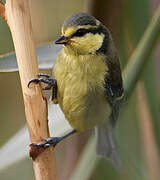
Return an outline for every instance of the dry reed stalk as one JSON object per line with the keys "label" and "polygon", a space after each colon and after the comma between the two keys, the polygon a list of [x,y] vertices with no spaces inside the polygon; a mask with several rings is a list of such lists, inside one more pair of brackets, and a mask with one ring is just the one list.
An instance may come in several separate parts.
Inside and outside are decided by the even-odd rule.
{"label": "dry reed stalk", "polygon": [[[38,67],[37,60],[33,38],[33,35],[30,15],[29,2],[28,0],[6,0],[5,9],[2,3],[0,3],[0,9],[1,13],[0,14],[2,17],[6,17],[8,25],[9,25],[11,32],[15,48],[16,54],[19,70],[22,88],[24,100],[25,110],[28,127],[30,135],[30,139],[32,143],[36,143],[40,142],[42,138],[48,138],[49,136],[48,124],[47,115],[47,108],[46,101],[43,97],[40,85],[33,85],[29,88],[27,87],[28,81],[37,76],[38,72]],[[34,169],[36,180],[58,180],[57,175],[55,159],[53,155],[53,148],[49,148],[44,150],[44,152],[38,155],[38,157],[33,160]]]}

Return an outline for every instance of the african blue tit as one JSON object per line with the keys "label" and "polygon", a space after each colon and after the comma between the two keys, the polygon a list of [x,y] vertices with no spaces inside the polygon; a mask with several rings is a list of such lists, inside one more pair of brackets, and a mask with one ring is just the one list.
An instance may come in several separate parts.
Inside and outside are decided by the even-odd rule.
{"label": "african blue tit", "polygon": [[59,54],[56,60],[56,62],[53,68],[53,77],[44,74],[40,74],[43,78],[32,79],[29,83],[34,82],[43,82],[49,85],[45,88],[47,89],[53,88],[52,91],[52,97],[53,103],[58,103],[60,106],[66,118],[74,129],[72,132],[62,137],[55,137],[47,139],[44,143],[38,145],[47,147],[51,145],[55,145],[66,137],[78,131],[84,131],[94,127],[97,135],[97,150],[98,154],[111,160],[119,170],[121,162],[117,151],[117,147],[113,130],[118,117],[119,111],[123,98],[123,85],[119,60],[111,35],[108,29],[99,21],[92,16],[85,13],[78,13],[68,18],[64,23],[62,27],[62,36],[54,43],[64,45],[64,47]]}

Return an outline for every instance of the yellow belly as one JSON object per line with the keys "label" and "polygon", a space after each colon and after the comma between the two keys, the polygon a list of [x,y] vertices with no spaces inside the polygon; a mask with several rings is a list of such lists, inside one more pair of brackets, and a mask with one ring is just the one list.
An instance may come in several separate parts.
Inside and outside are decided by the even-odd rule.
{"label": "yellow belly", "polygon": [[102,123],[107,120],[110,113],[110,108],[105,96],[105,91],[103,86],[105,73],[107,72],[107,68],[103,61],[102,56],[96,57],[96,59],[94,55],[76,56],[68,56],[61,52],[54,66],[53,75],[57,80],[58,88],[58,102],[61,108],[64,113],[66,118],[74,129],[82,131],[93,127],[98,124]]}

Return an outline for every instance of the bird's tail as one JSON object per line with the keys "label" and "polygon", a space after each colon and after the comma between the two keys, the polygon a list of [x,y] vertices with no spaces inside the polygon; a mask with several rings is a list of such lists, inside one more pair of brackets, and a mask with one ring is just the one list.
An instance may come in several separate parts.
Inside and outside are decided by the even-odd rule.
{"label": "bird's tail", "polygon": [[97,154],[100,155],[100,156],[110,160],[118,171],[120,171],[122,165],[121,161],[120,156],[117,149],[117,145],[114,133],[114,129],[111,123],[106,124],[108,125],[98,126],[96,127],[95,132],[96,130],[97,142]]}

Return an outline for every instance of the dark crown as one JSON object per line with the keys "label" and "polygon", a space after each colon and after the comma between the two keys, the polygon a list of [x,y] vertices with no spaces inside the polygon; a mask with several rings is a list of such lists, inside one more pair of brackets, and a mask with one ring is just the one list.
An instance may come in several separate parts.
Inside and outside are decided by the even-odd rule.
{"label": "dark crown", "polygon": [[95,26],[96,24],[96,19],[92,16],[86,13],[77,13],[79,14],[75,14],[71,16],[67,19],[66,20],[63,25],[64,29],[65,27],[74,26],[80,26],[87,25],[91,25]]}

